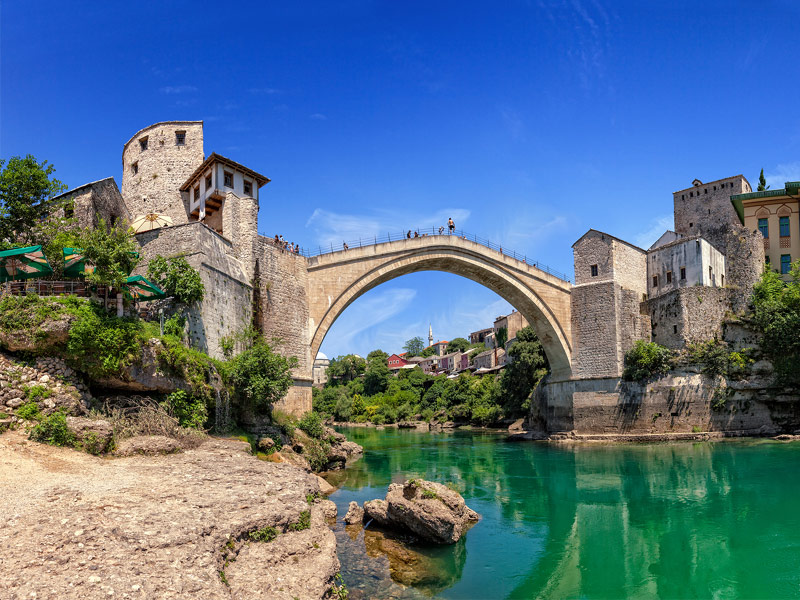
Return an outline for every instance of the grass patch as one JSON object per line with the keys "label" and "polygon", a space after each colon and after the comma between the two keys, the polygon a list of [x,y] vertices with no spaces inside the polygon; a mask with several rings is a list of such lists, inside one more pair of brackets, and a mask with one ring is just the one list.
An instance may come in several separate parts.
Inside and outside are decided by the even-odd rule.
{"label": "grass patch", "polygon": [[308,529],[310,526],[310,510],[306,510],[301,512],[297,521],[293,523],[288,526],[288,530],[293,531],[300,531]]}
{"label": "grass patch", "polygon": [[42,417],[37,401],[31,401],[20,406],[17,410],[17,416],[20,418],[31,421],[39,421]]}
{"label": "grass patch", "polygon": [[278,535],[278,531],[275,527],[267,526],[262,528],[248,533],[249,539],[256,542],[270,542],[274,540]]}

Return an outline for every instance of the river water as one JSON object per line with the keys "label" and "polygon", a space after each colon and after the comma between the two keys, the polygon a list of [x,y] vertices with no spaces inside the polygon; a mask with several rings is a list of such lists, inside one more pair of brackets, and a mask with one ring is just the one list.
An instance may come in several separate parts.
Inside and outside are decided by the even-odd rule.
{"label": "river water", "polygon": [[503,435],[479,431],[433,433],[391,429],[353,428],[340,430],[365,448],[364,457],[328,479],[341,487],[331,496],[342,518],[349,503],[384,497],[388,484],[414,477],[455,484],[469,506],[483,517],[454,547],[409,547],[379,533],[336,524],[343,578],[350,590],[350,600],[392,598],[787,598],[800,598],[800,444],[763,440],[604,445],[560,445],[537,442],[506,442]]}

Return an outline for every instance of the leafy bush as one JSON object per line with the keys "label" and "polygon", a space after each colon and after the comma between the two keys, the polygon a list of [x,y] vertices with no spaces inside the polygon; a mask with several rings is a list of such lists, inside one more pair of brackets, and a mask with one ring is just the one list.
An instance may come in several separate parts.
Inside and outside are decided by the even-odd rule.
{"label": "leafy bush", "polygon": [[30,435],[31,439],[39,442],[57,446],[74,446],[76,442],[76,436],[68,429],[65,415],[60,412],[55,412],[50,415],[42,419],[33,429]]}
{"label": "leafy bush", "polygon": [[273,424],[280,428],[283,434],[290,438],[294,435],[297,424],[297,420],[293,415],[277,409],[271,412],[271,417]]}
{"label": "leafy bush", "polygon": [[622,379],[629,381],[641,381],[665,374],[672,368],[672,351],[656,343],[637,340],[634,345],[625,355],[625,366]]}
{"label": "leafy bush", "polygon": [[303,416],[298,423],[298,427],[311,437],[320,440],[324,434],[323,418],[317,413],[313,411],[310,411]]}
{"label": "leafy bush", "polygon": [[52,391],[45,386],[37,384],[27,388],[26,393],[26,399],[30,401],[37,402],[49,397],[52,395]]}
{"label": "leafy bush", "polygon": [[302,455],[308,460],[309,464],[314,472],[322,471],[326,466],[328,462],[328,453],[330,449],[330,444],[325,441],[320,441],[312,439],[306,446]]}
{"label": "leafy bush", "polygon": [[173,297],[178,304],[189,305],[203,300],[205,291],[203,282],[199,272],[190,265],[182,255],[168,258],[158,255],[148,263],[148,278],[164,290],[167,295]]}
{"label": "leafy bush", "polygon": [[296,367],[298,360],[294,357],[286,358],[272,350],[269,344],[264,339],[258,339],[250,348],[244,351],[231,360],[228,369],[228,377],[240,399],[248,403],[259,412],[268,413],[271,408],[272,404],[284,396],[292,384],[290,369]]}
{"label": "leafy bush", "polygon": [[34,401],[31,401],[24,404],[17,409],[17,416],[23,419],[33,421],[39,420],[42,416],[40,412],[38,404]]}
{"label": "leafy bush", "polygon": [[288,528],[291,531],[301,531],[310,528],[310,510],[306,510],[301,512],[299,516],[298,521],[289,525]]}
{"label": "leafy bush", "polygon": [[94,378],[104,378],[117,375],[137,358],[141,356],[143,326],[140,320],[131,318],[120,318],[108,314],[102,307],[87,302],[80,307],[78,319],[72,324],[67,344],[67,350],[74,364]]}
{"label": "leafy bush", "polygon": [[202,398],[195,397],[182,390],[178,390],[167,396],[165,403],[169,412],[178,420],[180,426],[197,429],[202,429],[208,418],[208,411],[205,403]]}
{"label": "leafy bush", "polygon": [[741,375],[748,365],[754,362],[750,355],[750,349],[744,349],[740,352],[730,352],[728,344],[715,339],[704,342],[689,345],[687,357],[690,361],[703,365],[703,372],[712,376],[737,377]]}
{"label": "leafy bush", "polygon": [[183,339],[185,331],[186,318],[180,315],[176,314],[168,318],[164,323],[164,334],[175,337],[179,339]]}
{"label": "leafy bush", "polygon": [[792,264],[790,283],[784,283],[778,274],[766,268],[753,292],[754,321],[758,328],[764,334],[761,348],[773,363],[780,379],[789,384],[800,385],[800,306],[800,259]]}

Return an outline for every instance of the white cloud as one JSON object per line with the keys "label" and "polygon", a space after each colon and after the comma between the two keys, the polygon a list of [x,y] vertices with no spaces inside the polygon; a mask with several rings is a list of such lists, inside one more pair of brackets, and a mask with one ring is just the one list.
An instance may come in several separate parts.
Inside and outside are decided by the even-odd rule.
{"label": "white cloud", "polygon": [[448,218],[452,217],[460,230],[468,220],[471,211],[464,209],[442,209],[433,213],[404,215],[393,212],[379,212],[369,215],[354,215],[337,213],[317,208],[308,220],[305,226],[313,229],[316,235],[316,244],[324,246],[332,244],[336,246],[346,240],[351,246],[361,238],[366,242],[377,237],[385,237],[390,232],[394,235],[399,235],[406,230],[419,228],[424,229],[446,225]]}
{"label": "white cloud", "polygon": [[800,181],[800,161],[796,162],[777,165],[773,170],[768,173],[765,172],[765,177],[767,184],[772,189],[779,189],[783,188],[785,183],[789,181]]}
{"label": "white cloud", "polygon": [[651,220],[649,228],[636,235],[633,240],[634,244],[643,249],[647,249],[667,230],[672,230],[674,226],[674,220],[673,215],[663,215]]}
{"label": "white cloud", "polygon": [[[364,348],[375,349],[383,343],[387,348],[399,347],[393,339],[390,344],[386,338],[401,337],[414,326],[407,327],[401,332],[381,331],[372,329],[405,310],[415,298],[417,291],[409,288],[390,288],[382,291],[376,291],[356,300],[334,323],[324,341],[321,350],[330,357],[353,352],[364,353]],[[403,346],[404,338],[399,344]]]}
{"label": "white cloud", "polygon": [[309,118],[313,120],[327,120],[327,116],[321,113],[312,113]]}
{"label": "white cloud", "polygon": [[190,85],[181,85],[177,86],[169,86],[161,87],[159,91],[165,94],[180,94],[197,92],[198,88],[194,86]]}

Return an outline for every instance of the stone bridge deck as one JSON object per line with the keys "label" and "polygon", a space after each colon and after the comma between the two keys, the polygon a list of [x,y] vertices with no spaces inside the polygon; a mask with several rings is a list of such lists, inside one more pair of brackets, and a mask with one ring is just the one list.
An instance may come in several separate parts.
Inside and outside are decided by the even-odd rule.
{"label": "stone bridge deck", "polygon": [[430,235],[420,237],[360,246],[307,258],[309,317],[311,356],[315,356],[329,328],[342,312],[359,296],[380,284],[408,273],[431,270],[448,272],[466,277],[494,291],[522,313],[535,329],[541,340],[555,376],[569,376],[571,357],[571,322],[570,307],[571,283],[538,267],[481,243],[455,235]]}

